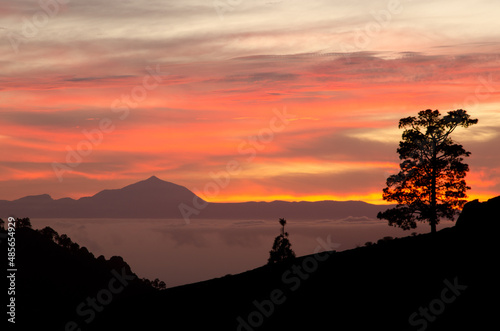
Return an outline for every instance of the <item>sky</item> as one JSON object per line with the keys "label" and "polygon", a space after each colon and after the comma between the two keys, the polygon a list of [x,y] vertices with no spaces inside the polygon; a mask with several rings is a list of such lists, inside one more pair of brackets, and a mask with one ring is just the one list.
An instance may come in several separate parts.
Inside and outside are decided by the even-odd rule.
{"label": "sky", "polygon": [[386,177],[398,171],[399,158],[396,152],[402,131],[398,129],[398,120],[430,108],[445,112],[463,107],[480,124],[455,132],[453,138],[470,151],[469,198],[483,200],[500,195],[500,9],[500,2],[493,0],[467,1],[385,0],[381,1],[271,0],[190,0],[114,1],[76,0],[6,1],[0,0],[0,199],[11,200],[30,195],[49,194],[54,198],[90,196],[103,189],[118,188],[153,176],[185,186],[209,201],[334,200],[360,200],[381,204]]}

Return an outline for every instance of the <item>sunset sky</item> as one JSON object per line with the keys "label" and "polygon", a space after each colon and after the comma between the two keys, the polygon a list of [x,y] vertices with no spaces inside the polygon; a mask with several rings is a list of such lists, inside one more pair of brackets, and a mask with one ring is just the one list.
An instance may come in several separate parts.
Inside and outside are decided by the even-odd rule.
{"label": "sunset sky", "polygon": [[296,0],[188,0],[176,1],[19,0],[0,3],[0,199],[11,200],[30,195],[49,193],[53,198],[89,196],[107,188],[118,188],[153,176],[185,186],[209,201],[288,200],[362,200],[379,204],[386,177],[398,171],[399,158],[396,152],[402,131],[397,128],[399,119],[429,108],[445,112],[462,107],[480,124],[456,132],[454,138],[473,154],[467,160],[471,170],[467,178],[470,198],[485,199],[500,195],[500,4],[498,0],[462,1],[360,0],[356,1]]}

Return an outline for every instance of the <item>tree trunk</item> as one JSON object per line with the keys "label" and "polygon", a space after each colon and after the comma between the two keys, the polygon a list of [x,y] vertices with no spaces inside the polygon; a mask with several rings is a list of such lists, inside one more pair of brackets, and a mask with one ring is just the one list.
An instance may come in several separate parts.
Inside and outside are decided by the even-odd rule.
{"label": "tree trunk", "polygon": [[437,200],[436,196],[437,164],[437,157],[436,144],[437,143],[433,142],[433,150],[432,163],[431,186],[431,213],[429,221],[431,228],[431,233],[436,233],[437,215]]}
{"label": "tree trunk", "polygon": [[436,218],[434,217],[435,218],[430,220],[431,232],[432,234],[436,233]]}

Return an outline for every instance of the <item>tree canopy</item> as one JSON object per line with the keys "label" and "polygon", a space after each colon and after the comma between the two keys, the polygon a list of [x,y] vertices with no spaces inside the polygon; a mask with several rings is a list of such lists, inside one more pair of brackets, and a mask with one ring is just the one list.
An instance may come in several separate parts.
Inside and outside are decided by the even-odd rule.
{"label": "tree canopy", "polygon": [[285,230],[286,221],[284,218],[280,218],[279,222],[282,227],[280,235],[275,238],[272,249],[270,252],[270,256],[268,260],[268,264],[271,264],[287,260],[291,260],[295,258],[295,253],[291,248],[291,244],[288,238],[288,234]]}
{"label": "tree canopy", "polygon": [[376,216],[381,219],[388,219],[389,225],[398,226],[405,230],[416,228],[416,221],[430,222],[431,232],[436,232],[436,225],[441,218],[453,220],[457,213],[466,202],[466,191],[471,188],[466,185],[465,177],[470,168],[463,162],[464,158],[470,156],[470,152],[466,151],[463,146],[454,142],[451,138],[451,134],[459,127],[467,128],[477,123],[478,119],[471,119],[465,110],[460,109],[451,111],[443,117],[438,110],[427,109],[419,112],[417,117],[410,117],[402,118],[399,122],[399,129],[405,129],[398,150],[400,161],[400,172],[387,178],[386,186],[383,190],[383,199],[390,202],[397,202],[397,207],[381,212]]}

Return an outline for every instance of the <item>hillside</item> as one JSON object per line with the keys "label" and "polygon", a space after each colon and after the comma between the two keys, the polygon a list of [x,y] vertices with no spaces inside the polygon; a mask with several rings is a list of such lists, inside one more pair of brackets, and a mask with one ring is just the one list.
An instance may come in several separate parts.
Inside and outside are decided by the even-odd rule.
{"label": "hillside", "polygon": [[[65,235],[58,236],[55,231],[40,231],[25,227],[19,227],[15,232],[15,263],[17,270],[15,277],[14,295],[16,306],[15,324],[7,323],[9,327],[18,330],[36,329],[41,330],[63,330],[68,322],[75,321],[82,325],[86,325],[81,315],[87,318],[91,318],[94,310],[86,298],[99,298],[107,300],[105,296],[110,292],[98,294],[104,289],[113,289],[114,300],[120,300],[132,295],[151,293],[156,291],[147,280],[138,278],[127,263],[119,256],[114,256],[107,260],[102,256],[96,257],[84,247],[80,247]],[[5,232],[0,231],[0,241],[3,253],[7,251],[5,236]],[[76,308],[80,307],[80,316]],[[111,284],[113,278],[117,279]]]}
{"label": "hillside", "polygon": [[113,258],[107,261],[79,257],[42,238],[34,230],[19,231],[18,241],[30,244],[20,245],[19,259],[20,267],[19,288],[24,291],[19,296],[19,320],[40,328],[40,322],[59,326],[51,330],[57,330],[69,320],[76,320],[83,330],[153,330],[157,328],[191,330],[207,329],[228,330],[317,330],[327,328],[333,330],[455,330],[461,328],[472,330],[482,330],[496,324],[498,288],[496,284],[499,274],[497,267],[499,252],[498,241],[500,196],[483,203],[471,202],[466,205],[455,227],[444,229],[433,235],[420,235],[391,240],[382,240],[374,245],[341,252],[330,251],[298,258],[294,263],[265,266],[239,274],[155,292],[140,284],[128,287],[118,295],[87,324],[74,310],[87,297],[95,297],[101,290],[109,287],[111,264],[115,268],[128,267],[120,258]]}
{"label": "hillside", "polygon": [[[182,325],[185,330],[216,328],[220,330],[318,330],[326,328],[333,330],[454,330],[458,329],[481,330],[496,324],[498,288],[496,282],[498,275],[497,263],[499,256],[498,240],[500,201],[499,197],[484,203],[472,202],[468,204],[455,227],[441,230],[435,235],[428,234],[381,242],[375,245],[337,253],[323,254],[319,262],[313,255],[300,258],[295,263],[263,267],[241,274],[171,289],[149,296],[143,296],[123,302],[109,310],[99,320],[102,329],[134,325],[135,328],[152,329],[155,323],[162,323],[167,329],[174,325]],[[136,311],[136,318],[125,319],[124,311]]]}

